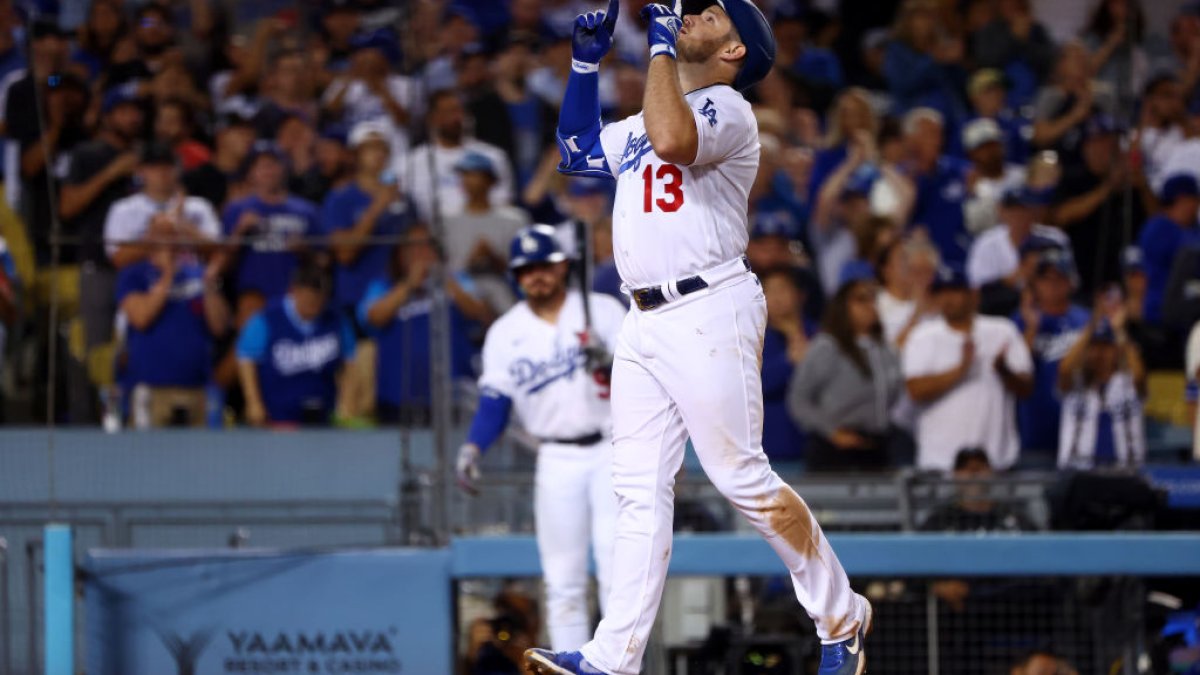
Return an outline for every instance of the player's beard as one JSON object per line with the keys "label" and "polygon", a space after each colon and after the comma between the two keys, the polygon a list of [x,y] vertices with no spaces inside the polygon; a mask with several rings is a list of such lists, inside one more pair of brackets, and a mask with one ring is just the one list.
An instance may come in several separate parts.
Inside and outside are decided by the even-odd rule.
{"label": "player's beard", "polygon": [[679,61],[687,63],[702,63],[710,59],[724,45],[728,38],[724,37],[693,41],[689,40],[677,43],[677,52]]}
{"label": "player's beard", "polygon": [[556,299],[559,295],[565,292],[565,288],[562,284],[555,282],[548,282],[544,283],[530,284],[528,288],[523,289],[527,300],[534,305],[540,305],[549,303]]}

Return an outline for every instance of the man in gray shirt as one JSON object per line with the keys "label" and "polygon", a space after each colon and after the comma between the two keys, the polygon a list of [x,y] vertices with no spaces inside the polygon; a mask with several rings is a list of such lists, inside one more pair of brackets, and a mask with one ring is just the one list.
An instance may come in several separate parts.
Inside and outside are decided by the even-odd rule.
{"label": "man in gray shirt", "polygon": [[504,280],[507,268],[507,247],[519,231],[529,224],[529,218],[520,210],[509,205],[493,206],[490,194],[497,180],[497,171],[491,159],[480,153],[468,152],[454,167],[461,177],[466,203],[461,213],[445,218],[442,237],[447,267],[453,271],[467,271],[477,285],[480,295],[497,314],[503,313],[515,301]]}

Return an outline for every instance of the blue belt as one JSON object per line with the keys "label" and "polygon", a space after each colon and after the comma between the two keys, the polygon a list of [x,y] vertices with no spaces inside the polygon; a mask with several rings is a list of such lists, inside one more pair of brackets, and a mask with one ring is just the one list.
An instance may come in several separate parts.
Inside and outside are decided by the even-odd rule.
{"label": "blue belt", "polygon": [[[669,301],[660,286],[656,286],[632,290],[631,295],[637,307],[643,311],[649,311],[665,304]],[[697,275],[680,279],[674,283],[679,296],[684,296],[709,287],[709,283],[700,276]],[[741,261],[746,270],[750,269],[748,259],[742,255]]]}

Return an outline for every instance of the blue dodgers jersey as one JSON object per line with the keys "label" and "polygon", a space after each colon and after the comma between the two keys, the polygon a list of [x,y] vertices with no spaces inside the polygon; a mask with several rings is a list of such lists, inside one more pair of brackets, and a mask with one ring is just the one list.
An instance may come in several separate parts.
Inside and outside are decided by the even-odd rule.
{"label": "blue dodgers jersey", "polygon": [[[788,409],[787,400],[789,385],[795,368],[787,356],[787,338],[774,328],[768,328],[764,335],[762,362],[762,379],[764,410],[762,445],[768,457],[773,461],[794,461],[803,458],[807,440],[806,432],[795,422]],[[805,334],[811,336],[816,333],[816,327],[805,319]]]}
{"label": "blue dodgers jersey", "polygon": [[[335,263],[334,294],[334,304],[338,307],[355,307],[364,295],[370,282],[387,274],[394,244],[381,245],[368,245],[361,249],[356,259],[349,266]],[[331,193],[326,199],[321,210],[320,225],[323,236],[328,236],[337,231],[352,228],[372,203],[372,197],[353,182]],[[412,211],[409,204],[402,200],[397,202],[377,219],[372,236],[395,236],[403,232],[410,220]]]}
{"label": "blue dodgers jersey", "polygon": [[239,294],[252,291],[261,293],[268,302],[282,297],[287,291],[293,270],[297,263],[297,255],[289,249],[289,243],[292,239],[319,235],[320,231],[315,207],[310,202],[290,195],[280,204],[269,204],[253,195],[228,205],[222,218],[226,236],[231,235],[244,212],[254,212],[262,219],[257,229],[246,235],[251,241],[239,251],[236,278],[236,288]]}
{"label": "blue dodgers jersey", "polygon": [[346,337],[345,320],[334,308],[328,308],[311,324],[311,331],[302,331],[289,316],[283,301],[276,301],[263,311],[262,318],[266,325],[268,335],[266,350],[257,366],[261,395],[270,420],[274,422],[289,422],[296,423],[329,419],[336,402],[336,375],[352,345],[344,344]]}
{"label": "blue dodgers jersey", "polygon": [[1163,297],[1165,293],[1174,260],[1178,251],[1187,246],[1200,243],[1200,228],[1195,226],[1184,228],[1162,214],[1151,218],[1143,225],[1138,242],[1143,254],[1145,272],[1147,281],[1147,288],[1144,303],[1144,319],[1147,323],[1156,324],[1161,322]]}
{"label": "blue dodgers jersey", "polygon": [[960,160],[943,156],[932,173],[916,177],[918,192],[912,218],[912,225],[926,228],[944,263],[964,265],[971,242],[971,236],[966,228],[963,210],[963,205],[967,195],[966,174],[967,165]]}
{"label": "blue dodgers jersey", "polygon": [[[204,284],[202,266],[194,262],[179,262],[168,300],[156,320],[144,331],[129,326],[126,343],[129,360],[127,374],[129,384],[169,387],[202,387],[208,383],[213,357],[213,340],[205,319],[203,304]],[[143,261],[122,269],[118,278],[117,302],[122,302],[129,294],[147,292],[161,277],[161,271],[149,262]]]}
{"label": "blue dodgers jersey", "polygon": [[[1061,401],[1057,390],[1058,368],[1063,358],[1079,338],[1090,317],[1088,310],[1078,306],[1071,306],[1066,313],[1058,316],[1042,315],[1031,351],[1034,365],[1034,391],[1029,397],[1018,402],[1017,411],[1018,424],[1023,450],[1057,450],[1061,415]],[[1012,319],[1022,333],[1026,327],[1023,318],[1018,315]]]}
{"label": "blue dodgers jersey", "polygon": [[[391,287],[390,281],[378,280],[371,283],[359,307],[358,320],[371,331],[377,342],[377,354],[376,397],[378,401],[395,406],[428,406],[431,402],[430,346],[429,342],[431,301],[428,297],[416,297],[401,306],[391,321],[381,328],[372,328],[366,320],[367,311],[374,303],[387,294]],[[469,338],[470,321],[450,302],[451,358],[451,374],[454,379],[471,377],[474,349]]]}

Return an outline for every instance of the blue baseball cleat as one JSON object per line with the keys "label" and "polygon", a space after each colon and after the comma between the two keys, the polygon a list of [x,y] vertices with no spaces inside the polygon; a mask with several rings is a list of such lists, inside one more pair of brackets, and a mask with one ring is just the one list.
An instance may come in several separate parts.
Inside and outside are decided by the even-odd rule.
{"label": "blue baseball cleat", "polygon": [[865,619],[854,636],[846,640],[831,644],[823,644],[821,650],[821,663],[816,675],[861,675],[866,672],[866,658],[864,646],[864,642],[872,627],[872,610],[869,602],[866,606],[866,614]]}
{"label": "blue baseball cleat", "polygon": [[578,651],[557,653],[549,650],[535,648],[524,651],[524,660],[527,671],[530,675],[607,675],[593,666]]}

